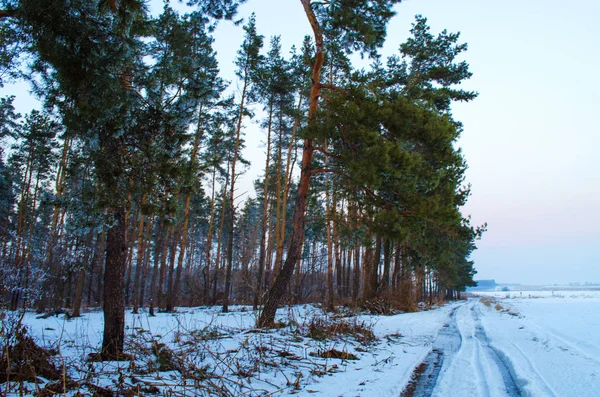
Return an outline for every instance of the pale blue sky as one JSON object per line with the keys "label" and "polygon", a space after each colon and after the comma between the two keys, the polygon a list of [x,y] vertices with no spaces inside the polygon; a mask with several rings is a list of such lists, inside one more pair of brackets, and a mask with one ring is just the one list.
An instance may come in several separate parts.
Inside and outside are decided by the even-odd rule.
{"label": "pale blue sky", "polygon": [[[600,157],[595,153],[600,147],[600,44],[600,2],[575,0],[569,2],[552,0],[503,1],[465,0],[408,0],[397,6],[398,15],[390,22],[384,55],[392,55],[407,37],[415,14],[426,16],[434,34],[444,29],[461,32],[461,39],[470,45],[465,57],[474,75],[465,87],[479,92],[480,96],[474,102],[454,106],[455,117],[464,123],[464,133],[459,143],[469,163],[467,179],[473,185],[472,196],[463,213],[472,215],[474,224],[488,223],[488,230],[473,257],[479,274],[475,278],[493,278],[500,282],[514,282],[530,284],[600,281]],[[267,38],[280,33],[285,52],[293,44],[300,45],[303,37],[310,30],[299,0],[250,0],[240,8],[240,17],[247,17],[252,11],[256,11],[258,30]],[[233,79],[233,59],[242,39],[243,30],[225,22],[217,28],[215,45],[223,75],[227,79]],[[264,134],[253,125],[247,129],[247,147],[245,155],[253,164],[243,179],[240,190],[251,190],[252,180],[259,174],[264,163]],[[17,102],[19,111],[26,112],[33,102],[24,96]],[[17,94],[25,89],[13,87],[4,88]]]}

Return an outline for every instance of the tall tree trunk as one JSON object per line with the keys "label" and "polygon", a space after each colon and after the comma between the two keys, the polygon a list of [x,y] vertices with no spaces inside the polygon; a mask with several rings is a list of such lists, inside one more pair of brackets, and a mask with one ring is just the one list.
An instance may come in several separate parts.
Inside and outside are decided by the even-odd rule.
{"label": "tall tree trunk", "polygon": [[204,304],[210,304],[210,282],[211,278],[210,274],[211,270],[211,255],[213,227],[214,218],[215,196],[216,165],[214,165],[213,169],[211,197],[211,204],[210,209],[209,222],[207,234],[207,238],[205,256],[205,266],[203,274],[204,276],[204,289],[203,300]]}
{"label": "tall tree trunk", "polygon": [[225,219],[227,200],[226,196],[227,188],[229,180],[229,173],[230,169],[228,163],[228,172],[225,184],[223,187],[223,193],[222,191],[223,201],[222,203],[220,225],[217,244],[217,256],[215,262],[215,268],[213,280],[213,288],[212,299],[211,303],[215,303],[217,299],[217,291],[218,277],[220,270],[221,264],[222,244],[222,240],[225,223]]}
{"label": "tall tree trunk", "polygon": [[[54,204],[53,212],[48,241],[46,249],[46,254],[44,268],[49,275],[52,276],[53,251],[58,235],[57,225],[58,227],[59,216],[61,211],[60,206]],[[63,193],[68,154],[70,149],[71,139],[68,137],[64,138],[61,160],[58,167],[55,181],[56,185],[55,198],[57,203],[61,198]],[[37,307],[38,305],[37,312],[44,312],[47,298],[47,291],[38,302]],[[48,280],[43,283],[45,292],[51,288],[49,281],[53,278],[48,276]],[[91,295],[88,293],[88,306]],[[92,275],[90,275],[90,292],[91,290],[91,279]]]}
{"label": "tall tree trunk", "polygon": [[[325,224],[326,228],[327,250],[327,280],[326,278],[327,302],[326,307],[328,311],[333,311],[334,307],[334,285],[333,262],[333,249],[331,225],[332,221],[332,206],[330,200],[330,177],[328,174],[325,181],[325,200],[326,222]],[[325,156],[325,169],[328,165],[328,158]],[[324,145],[327,149],[328,144],[326,139]]]}
{"label": "tall tree trunk", "polygon": [[[302,161],[302,167],[294,211],[294,225],[290,239],[287,258],[273,285],[270,290],[262,312],[257,322],[258,327],[265,327],[273,324],[277,308],[286,292],[291,276],[301,254],[302,237],[305,225],[305,214],[311,175],[311,167],[314,150],[312,139],[307,138],[304,142]],[[310,0],[301,0],[306,14],[314,33],[316,50],[312,76],[312,83],[309,104],[309,125],[314,126],[321,86],[320,82],[321,70],[324,60],[324,45],[322,33],[317,19],[312,9]]]}
{"label": "tall tree trunk", "polygon": [[263,211],[261,223],[261,235],[258,267],[257,271],[256,288],[254,299],[253,308],[255,311],[262,300],[263,284],[266,256],[266,241],[267,231],[268,209],[269,175],[269,168],[271,144],[271,130],[273,110],[273,104],[271,100],[269,112],[269,119],[267,129],[267,151],[265,167],[265,176],[263,188]]}
{"label": "tall tree trunk", "polygon": [[222,310],[226,314],[228,311],[229,301],[230,297],[233,263],[233,248],[235,217],[235,205],[234,201],[235,197],[236,164],[237,162],[241,136],[241,133],[246,95],[249,82],[249,66],[246,65],[244,80],[244,84],[242,92],[237,125],[236,138],[231,167],[231,179],[229,199],[229,236],[227,252],[227,261],[225,287]]}
{"label": "tall tree trunk", "polygon": [[[175,304],[177,304],[178,295],[180,287],[182,270],[186,249],[189,221],[189,216],[191,200],[191,193],[189,190],[186,195],[184,211],[184,219],[180,237],[180,250],[177,265],[175,280],[169,284],[169,290],[167,300],[167,311],[173,311]],[[193,146],[190,158],[190,165],[193,171],[197,161],[197,155],[200,139],[202,135],[201,121],[202,119],[202,105],[199,111],[197,127]]]}
{"label": "tall tree trunk", "polygon": [[[38,169],[36,177],[36,184],[34,190],[32,208],[32,213],[31,218],[29,222],[29,229],[27,239],[28,242],[27,247],[23,254],[23,258],[25,262],[24,286],[25,296],[23,300],[23,309],[27,309],[29,305],[29,286],[31,273],[32,245],[34,232],[35,220],[35,212],[37,205],[37,200],[39,188],[40,178],[40,170]],[[14,303],[18,305],[18,300]],[[16,311],[16,305],[15,308]]]}
{"label": "tall tree trunk", "polygon": [[282,264],[283,246],[283,231],[281,228],[283,212],[281,207],[282,201],[282,185],[284,182],[281,173],[282,159],[283,131],[281,119],[281,109],[278,115],[280,115],[279,132],[279,140],[277,148],[276,178],[276,189],[275,220],[275,260],[273,268],[274,274],[276,276],[280,269]]}

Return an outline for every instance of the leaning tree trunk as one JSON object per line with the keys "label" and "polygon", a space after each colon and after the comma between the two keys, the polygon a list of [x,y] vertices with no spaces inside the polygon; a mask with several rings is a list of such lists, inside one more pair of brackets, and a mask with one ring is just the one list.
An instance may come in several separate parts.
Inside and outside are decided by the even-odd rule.
{"label": "leaning tree trunk", "polygon": [[[302,167],[294,211],[294,221],[286,260],[273,285],[270,290],[262,312],[257,322],[257,326],[264,327],[273,324],[277,308],[286,291],[295,267],[301,254],[302,240],[305,224],[305,213],[311,176],[311,167],[314,150],[312,139],[306,138],[304,142],[303,152],[301,165]],[[321,70],[324,60],[324,46],[322,32],[309,0],[301,0],[305,11],[314,33],[316,53],[312,76],[312,83],[309,104],[309,125],[314,125],[316,113],[318,109],[318,100],[321,87],[320,82]]]}

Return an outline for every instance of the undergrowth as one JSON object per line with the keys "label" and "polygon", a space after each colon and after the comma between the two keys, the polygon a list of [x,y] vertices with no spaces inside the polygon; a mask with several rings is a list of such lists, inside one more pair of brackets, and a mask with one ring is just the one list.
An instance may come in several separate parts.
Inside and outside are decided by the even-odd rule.
{"label": "undergrowth", "polygon": [[[278,329],[257,329],[240,326],[225,326],[217,321],[218,313],[203,327],[183,316],[173,316],[176,322],[170,329],[152,330],[147,318],[140,314],[127,328],[124,361],[97,361],[97,347],[89,339],[89,331],[84,325],[85,317],[73,320],[77,334],[61,335],[60,339],[35,340],[17,319],[11,322],[6,316],[2,322],[2,351],[0,368],[5,394],[48,396],[64,394],[72,396],[176,396],[180,395],[195,396],[217,395],[222,396],[259,395],[276,393],[291,394],[316,378],[344,370],[350,361],[360,359],[362,354],[374,351],[378,344],[370,319],[362,319],[343,309],[336,315],[328,315],[319,310],[309,309],[306,319],[297,319],[291,309],[283,322],[280,318]],[[253,311],[239,315],[248,317],[257,316]],[[46,327],[53,332],[58,329]]]}

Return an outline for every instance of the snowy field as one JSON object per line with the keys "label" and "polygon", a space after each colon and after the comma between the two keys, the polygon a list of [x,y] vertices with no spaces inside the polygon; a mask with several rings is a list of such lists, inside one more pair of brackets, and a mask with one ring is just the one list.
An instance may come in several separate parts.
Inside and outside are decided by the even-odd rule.
{"label": "snowy field", "polygon": [[[283,328],[265,331],[252,328],[258,315],[247,307],[234,307],[231,313],[221,314],[217,308],[182,308],[175,314],[160,313],[155,317],[128,314],[126,351],[131,354],[132,361],[104,363],[87,361],[89,354],[97,352],[102,336],[102,316],[100,312],[91,311],[76,319],[67,319],[62,316],[39,319],[32,313],[25,314],[24,322],[39,345],[59,351],[56,361],[65,364],[73,389],[66,395],[75,395],[78,390],[99,391],[114,390],[121,394],[191,396],[198,395],[253,396],[257,395],[388,396],[599,396],[600,387],[600,291],[576,291],[509,293],[503,292],[485,293],[432,310],[388,316],[358,315],[342,312],[336,315],[326,315],[314,305],[280,309],[277,316]],[[33,395],[36,385],[26,383],[25,395]],[[16,385],[6,394],[19,395]],[[0,386],[4,392],[8,386],[5,382]],[[327,328],[329,333],[318,333]]]}

